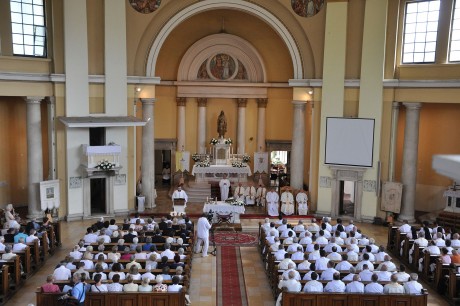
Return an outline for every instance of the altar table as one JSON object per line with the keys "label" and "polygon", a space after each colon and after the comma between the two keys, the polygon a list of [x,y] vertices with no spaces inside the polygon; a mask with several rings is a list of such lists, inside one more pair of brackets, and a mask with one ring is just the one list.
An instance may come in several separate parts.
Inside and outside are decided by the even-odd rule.
{"label": "altar table", "polygon": [[252,174],[249,166],[242,167],[240,168],[229,165],[211,165],[208,167],[199,167],[194,164],[192,171],[192,175],[195,175],[195,182],[202,182],[219,181],[223,176],[223,174],[227,174],[228,178],[232,183],[243,182],[247,182],[247,176],[250,176]]}
{"label": "altar table", "polygon": [[240,223],[240,214],[244,214],[245,212],[245,207],[243,206],[233,205],[226,203],[223,201],[217,201],[216,205],[214,202],[210,203],[205,203],[204,207],[203,208],[203,212],[207,213],[212,210],[214,214],[213,223],[217,222],[217,217],[216,213],[218,213],[222,215],[224,215],[232,213],[232,217],[231,221],[234,223]]}

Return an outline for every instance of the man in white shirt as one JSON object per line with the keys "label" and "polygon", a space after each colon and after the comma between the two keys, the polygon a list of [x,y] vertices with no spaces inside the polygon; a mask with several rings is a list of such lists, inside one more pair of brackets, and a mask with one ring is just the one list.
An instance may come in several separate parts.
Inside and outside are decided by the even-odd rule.
{"label": "man in white shirt", "polygon": [[282,259],[278,265],[278,269],[281,270],[285,270],[289,269],[289,265],[294,264],[294,269],[296,265],[294,262],[290,257],[291,256],[287,253],[286,252],[284,256],[285,256],[283,260]]}
{"label": "man in white shirt", "polygon": [[375,255],[375,261],[380,262],[384,261],[385,260],[385,256],[386,256],[389,254],[385,252],[385,248],[382,244],[379,248],[379,252],[376,254]]}
{"label": "man in white shirt", "polygon": [[25,243],[31,243],[35,241],[36,240],[38,240],[38,244],[40,247],[40,241],[38,237],[36,235],[36,230],[34,229],[30,229],[29,236],[26,238]]}
{"label": "man in white shirt", "polygon": [[410,281],[406,282],[403,287],[406,294],[420,294],[423,288],[423,287],[418,281],[418,276],[416,273],[412,273],[410,276]]}
{"label": "man in white shirt", "polygon": [[325,280],[329,281],[333,280],[333,275],[340,272],[335,269],[334,270],[334,265],[332,261],[329,261],[327,264],[327,269],[324,270],[321,274],[321,280]]}
{"label": "man in white shirt", "polygon": [[279,196],[274,187],[266,194],[267,211],[268,215],[273,217],[279,215]]}
{"label": "man in white shirt", "polygon": [[327,255],[327,258],[331,260],[332,261],[333,261],[337,262],[342,260],[342,255],[337,252],[337,248],[335,246],[333,247],[332,248],[332,252]]}
{"label": "man in white shirt", "polygon": [[403,226],[402,224],[399,228],[399,231],[402,233],[406,233],[406,234],[411,232],[411,227],[408,223],[408,220],[403,220]]}
{"label": "man in white shirt", "polygon": [[[369,268],[367,264],[364,264],[363,269],[359,274],[360,279],[364,282],[367,281],[371,281],[374,274]],[[377,279],[378,281],[378,277],[376,274]],[[355,269],[359,271],[357,268]]]}
{"label": "man in white shirt", "polygon": [[244,202],[245,202],[245,187],[243,187],[241,182],[239,182],[237,187],[235,189],[233,197],[237,200]]}
{"label": "man in white shirt", "polygon": [[0,236],[0,251],[4,252],[3,251],[5,250],[5,246],[4,241],[5,243],[5,238],[2,236]]}
{"label": "man in white shirt", "polygon": [[286,215],[290,215],[294,214],[294,198],[289,188],[286,188],[284,192],[281,195],[281,204],[282,202],[281,208],[281,212],[285,214]]}
{"label": "man in white shirt", "polygon": [[297,232],[303,232],[305,231],[305,227],[303,223],[303,220],[299,220],[297,225],[295,226],[294,226],[293,230]]}
{"label": "man in white shirt", "polygon": [[353,278],[353,281],[347,284],[346,287],[345,292],[350,293],[364,293],[364,284],[360,282],[360,280],[359,275],[355,275]]}
{"label": "man in white shirt", "polygon": [[141,220],[140,221],[141,224],[145,224],[145,220],[142,218],[139,217],[141,216],[137,213],[136,213],[133,218],[132,217],[129,221],[130,224],[135,224],[137,220]]}
{"label": "man in white shirt", "polygon": [[12,252],[13,250],[13,252],[24,251],[27,247],[27,246],[24,242],[24,238],[23,237],[19,238],[19,239],[18,243],[13,244]]}
{"label": "man in white shirt", "polygon": [[348,225],[345,228],[345,232],[350,233],[348,232],[355,231],[357,229],[355,225],[354,226],[354,221],[352,220],[350,220]]}
{"label": "man in white shirt", "polygon": [[319,292],[317,293],[322,293],[324,289],[323,286],[323,284],[316,280],[318,279],[318,275],[316,272],[312,272],[311,275],[311,281],[308,281],[305,285],[303,289],[303,292],[310,293]]}
{"label": "man in white shirt", "polygon": [[388,271],[387,266],[384,264],[383,264],[379,272],[378,270],[376,273],[378,276],[378,281],[381,282],[387,282],[391,280],[392,273]]}
{"label": "man in white shirt", "polygon": [[201,242],[203,242],[202,257],[204,257],[208,256],[207,251],[208,251],[209,241],[209,230],[211,229],[211,225],[206,217],[208,215],[204,214],[203,214],[201,218],[200,217],[197,223],[197,239],[195,247],[195,253],[198,253],[201,246]]}
{"label": "man in white shirt", "polygon": [[300,190],[296,196],[296,200],[298,209],[298,214],[301,215],[307,215],[308,213],[308,203],[307,205],[308,200],[308,196],[306,191],[304,190]]}
{"label": "man in white shirt", "polygon": [[304,258],[304,254],[302,246],[299,245],[296,252],[295,252],[291,255],[291,259],[294,260],[303,260]]}
{"label": "man in white shirt", "polygon": [[165,250],[160,254],[161,257],[166,256],[170,260],[174,259],[175,254],[174,252],[170,250],[171,245],[169,243],[165,243],[164,246]]}
{"label": "man in white shirt", "polygon": [[[353,281],[355,275],[356,275],[360,276],[359,275],[355,273],[357,272],[355,268],[356,267],[351,266],[349,270],[350,272],[349,274],[342,278],[342,281]],[[336,270],[340,271],[339,269]]]}
{"label": "man in white shirt", "polygon": [[371,278],[372,282],[372,283],[367,284],[364,289],[364,293],[382,294],[383,292],[383,287],[382,285],[378,283],[378,276],[375,274],[373,274]]}
{"label": "man in white shirt", "polygon": [[374,270],[374,266],[372,262],[369,261],[369,254],[365,253],[363,255],[363,261],[359,262],[356,266],[357,270],[362,271],[360,270],[364,270],[364,265],[367,265],[369,270],[372,271]]}
{"label": "man in white shirt", "polygon": [[182,189],[182,185],[179,185],[177,189],[173,192],[172,197],[173,207],[174,205],[174,200],[179,199],[184,199],[184,205],[186,206],[188,199],[188,197],[185,191],[183,190]]}
{"label": "man in white shirt", "polygon": [[279,260],[280,261],[284,259],[285,258],[285,254],[287,253],[285,250],[283,245],[281,243],[279,246],[279,249],[273,254],[275,258],[275,260]]}
{"label": "man in white shirt", "polygon": [[264,183],[260,183],[258,189],[257,187],[256,196],[256,202],[257,206],[261,206],[264,207],[266,202],[266,200],[267,188],[262,184]]}
{"label": "man in white shirt", "polygon": [[329,217],[324,217],[323,219],[323,223],[324,223],[326,227],[325,229],[330,232],[332,231],[332,225],[330,224],[330,220],[331,221]]}
{"label": "man in white shirt", "polygon": [[329,242],[325,236],[324,238],[324,231],[322,230],[319,231],[319,236],[316,240],[316,243],[324,246],[328,244]]}
{"label": "man in white shirt", "polygon": [[409,251],[409,263],[412,263],[413,257],[412,255],[415,247],[427,247],[429,242],[428,241],[425,237],[423,232],[420,232],[416,235],[418,235],[418,238],[414,240],[414,244],[413,245]]}
{"label": "man in white shirt", "polygon": [[70,280],[71,278],[71,270],[65,267],[66,263],[63,261],[61,261],[59,267],[56,268],[53,273],[53,276],[56,281],[63,281]]}
{"label": "man in white shirt", "polygon": [[399,293],[404,294],[405,292],[404,287],[397,282],[397,277],[396,275],[392,275],[391,278],[391,283],[388,284],[384,286],[383,292],[386,294],[392,294]]}
{"label": "man in white shirt", "polygon": [[288,264],[288,269],[285,271],[284,271],[282,275],[283,279],[287,279],[289,274],[289,273],[293,272],[295,275],[294,279],[298,280],[299,282],[301,279],[301,277],[299,272],[295,270],[296,268],[296,264],[293,262]]}
{"label": "man in white shirt", "polygon": [[220,197],[221,201],[223,201],[227,200],[229,192],[230,184],[230,182],[227,177],[227,174],[224,174],[222,179],[219,181],[220,193]]}
{"label": "man in white shirt", "polygon": [[387,254],[384,258],[384,262],[383,262],[378,266],[377,270],[381,270],[384,264],[386,266],[388,271],[391,272],[395,272],[397,269],[396,265],[392,262],[392,258],[388,255]]}
{"label": "man in white shirt", "polygon": [[256,190],[252,182],[249,182],[247,187],[245,189],[245,201],[246,205],[253,205],[255,204],[256,196]]}
{"label": "man in white shirt", "polygon": [[326,253],[324,250],[320,250],[319,252],[320,256],[321,257],[317,259],[315,264],[317,270],[326,270],[328,266],[328,262],[331,261],[326,257]]}
{"label": "man in white shirt", "polygon": [[327,284],[324,289],[324,292],[341,293],[345,292],[345,285],[340,279],[340,273],[335,273],[333,276],[333,280],[327,283]]}
{"label": "man in white shirt", "polygon": [[399,268],[399,272],[395,273],[395,276],[396,274],[398,278],[398,282],[402,282],[401,283],[409,281],[410,277],[410,275],[404,271],[406,270],[406,269],[404,265],[401,264]]}
{"label": "man in white shirt", "polygon": [[348,260],[348,255],[346,254],[342,254],[342,261],[337,264],[335,268],[339,271],[346,271],[350,270],[351,266],[352,268],[353,266]]}
{"label": "man in white shirt", "polygon": [[313,218],[310,225],[307,228],[307,230],[313,233],[313,232],[315,233],[319,231],[320,229],[319,225],[316,222],[318,221],[314,218]]}
{"label": "man in white shirt", "polygon": [[[286,280],[283,279],[279,281],[278,288],[281,289],[285,288],[287,291],[292,292],[300,292],[301,290],[301,285],[299,281],[295,279],[295,274],[292,270],[288,275],[288,279]],[[277,300],[276,305],[281,305],[282,296],[281,292]]]}
{"label": "man in white shirt", "polygon": [[352,262],[358,261],[358,253],[354,251],[354,249],[350,244],[349,246],[348,244],[346,252],[347,251],[348,260]]}
{"label": "man in white shirt", "polygon": [[87,233],[84,237],[84,241],[86,245],[93,244],[91,243],[96,243],[97,241],[98,236],[94,233],[92,228],[90,227],[87,228]]}
{"label": "man in white shirt", "polygon": [[311,263],[308,260],[308,255],[309,254],[305,253],[304,254],[303,260],[304,259],[301,263],[298,264],[297,269],[300,270],[309,270],[310,268]]}
{"label": "man in white shirt", "polygon": [[336,243],[336,239],[335,237],[331,237],[328,244],[324,247],[324,250],[329,253],[331,253],[334,246],[336,248],[336,252],[342,252],[342,248]]}

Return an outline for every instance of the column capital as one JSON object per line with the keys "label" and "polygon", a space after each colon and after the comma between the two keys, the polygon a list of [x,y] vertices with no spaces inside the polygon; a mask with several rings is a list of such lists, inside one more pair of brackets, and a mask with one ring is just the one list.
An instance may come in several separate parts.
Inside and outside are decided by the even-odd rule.
{"label": "column capital", "polygon": [[307,103],[307,101],[295,100],[293,100],[292,103],[294,107],[294,108],[298,108],[300,109],[305,108],[305,107]]}
{"label": "column capital", "polygon": [[142,98],[140,99],[143,104],[148,105],[154,105],[154,104],[156,100],[155,98]]}
{"label": "column capital", "polygon": [[41,101],[46,97],[40,96],[28,96],[24,97],[24,100],[28,103],[39,103],[37,104],[41,103]]}
{"label": "column capital", "polygon": [[257,101],[258,108],[266,108],[268,103],[268,98],[258,98]]}
{"label": "column capital", "polygon": [[207,105],[207,98],[196,98],[198,105],[198,107],[206,107]]}
{"label": "column capital", "polygon": [[396,101],[393,101],[392,104],[392,108],[395,109],[399,109],[401,105],[401,103]]}
{"label": "column capital", "polygon": [[54,105],[56,101],[56,100],[55,96],[49,96],[45,98],[45,99],[47,103],[48,104],[50,104]]}
{"label": "column capital", "polygon": [[237,100],[238,108],[245,108],[247,105],[247,98],[238,98]]}
{"label": "column capital", "polygon": [[405,109],[414,110],[418,110],[422,107],[422,103],[416,102],[417,103],[412,103],[408,102],[410,103],[403,103],[403,105],[407,108]]}
{"label": "column capital", "polygon": [[177,106],[186,106],[186,98],[184,97],[176,97]]}

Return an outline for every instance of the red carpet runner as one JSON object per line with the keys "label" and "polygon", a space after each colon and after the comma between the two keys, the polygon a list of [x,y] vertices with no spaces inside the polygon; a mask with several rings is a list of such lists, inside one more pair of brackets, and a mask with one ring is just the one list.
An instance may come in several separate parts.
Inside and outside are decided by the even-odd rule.
{"label": "red carpet runner", "polygon": [[248,304],[245,287],[240,251],[239,247],[227,246],[217,246],[217,306],[247,306]]}

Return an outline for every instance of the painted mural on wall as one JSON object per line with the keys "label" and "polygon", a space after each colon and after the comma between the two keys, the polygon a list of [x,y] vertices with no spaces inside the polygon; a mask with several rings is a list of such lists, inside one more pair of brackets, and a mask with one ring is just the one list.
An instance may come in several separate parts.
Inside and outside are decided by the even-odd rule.
{"label": "painted mural on wall", "polygon": [[323,8],[325,0],[291,0],[291,6],[295,13],[298,15],[302,17],[311,17],[315,15]]}
{"label": "painted mural on wall", "polygon": [[137,11],[141,13],[147,14],[151,13],[155,11],[159,8],[161,4],[161,0],[129,0],[131,7],[135,9]]}
{"label": "painted mural on wall", "polygon": [[248,80],[248,74],[246,69],[242,63],[238,60],[227,54],[223,53],[219,53],[209,58],[201,64],[197,74],[197,79],[206,80],[228,81],[231,80]]}

